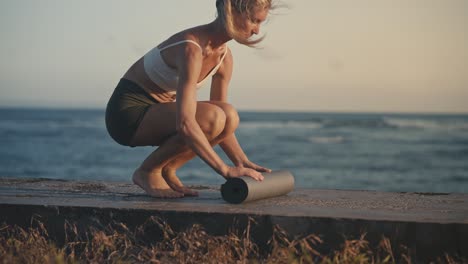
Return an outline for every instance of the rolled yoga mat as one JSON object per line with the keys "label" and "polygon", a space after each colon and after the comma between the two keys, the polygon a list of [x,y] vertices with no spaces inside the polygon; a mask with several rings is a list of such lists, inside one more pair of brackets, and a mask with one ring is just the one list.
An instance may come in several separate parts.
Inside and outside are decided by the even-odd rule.
{"label": "rolled yoga mat", "polygon": [[294,189],[294,176],[289,171],[283,170],[275,171],[269,173],[261,173],[264,177],[264,181],[257,181],[250,177],[245,176],[236,178],[229,178],[225,183],[221,185],[221,193],[224,200],[230,203],[238,204],[240,203],[252,201],[260,199],[269,198],[284,195],[288,193]]}

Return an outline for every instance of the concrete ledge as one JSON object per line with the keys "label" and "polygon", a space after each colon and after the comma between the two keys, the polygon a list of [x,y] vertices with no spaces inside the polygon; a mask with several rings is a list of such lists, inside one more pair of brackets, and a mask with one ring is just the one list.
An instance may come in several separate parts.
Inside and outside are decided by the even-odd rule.
{"label": "concrete ledge", "polygon": [[196,224],[200,224],[211,234],[222,235],[234,228],[244,229],[250,217],[257,223],[252,230],[253,239],[260,245],[265,244],[271,236],[274,226],[278,225],[292,236],[306,235],[312,233],[320,235],[324,241],[324,247],[334,248],[343,241],[343,237],[355,238],[365,232],[370,243],[376,243],[384,236],[388,237],[393,245],[406,245],[421,260],[433,259],[446,253],[468,257],[468,194],[398,193],[363,191],[325,190],[298,189],[286,196],[238,205],[228,204],[222,200],[218,187],[210,186],[191,186],[200,192],[200,197],[166,200],[148,197],[137,187],[128,183],[104,182],[85,182],[39,179],[22,179],[0,178],[0,222],[28,227],[33,216],[48,225],[51,235],[59,240],[64,237],[60,232],[66,220],[85,226],[101,226],[116,220],[131,226],[141,225],[148,217],[155,216],[165,219],[176,230],[182,230]]}

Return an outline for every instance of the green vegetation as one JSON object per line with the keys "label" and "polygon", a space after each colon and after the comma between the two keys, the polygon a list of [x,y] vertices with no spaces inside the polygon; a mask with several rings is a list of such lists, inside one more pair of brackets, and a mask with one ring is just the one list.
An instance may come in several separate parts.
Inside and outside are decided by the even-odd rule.
{"label": "green vegetation", "polygon": [[[157,263],[325,263],[411,263],[410,254],[406,253],[396,256],[388,239],[383,238],[377,248],[372,249],[363,234],[358,240],[344,240],[340,248],[325,255],[316,249],[324,242],[315,234],[289,241],[287,234],[278,227],[269,243],[267,252],[262,252],[252,240],[250,234],[250,225],[240,234],[233,233],[223,236],[213,236],[206,233],[200,226],[196,225],[184,232],[176,232],[162,220],[155,218],[150,218],[145,224],[131,230],[122,223],[115,223],[101,229],[89,228],[84,232],[79,232],[76,225],[66,223],[64,241],[59,245],[55,243],[42,223],[37,223],[34,228],[24,229],[17,226],[0,225],[0,263]],[[440,263],[458,263],[467,261],[446,255],[441,257],[435,262]]]}

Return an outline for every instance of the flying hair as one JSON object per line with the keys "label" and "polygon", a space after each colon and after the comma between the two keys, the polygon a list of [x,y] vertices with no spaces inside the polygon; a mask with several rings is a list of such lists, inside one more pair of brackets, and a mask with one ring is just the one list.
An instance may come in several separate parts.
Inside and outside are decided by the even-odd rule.
{"label": "flying hair", "polygon": [[244,15],[251,20],[256,10],[261,9],[265,9],[272,10],[277,6],[273,4],[273,0],[216,0],[217,15],[221,20],[229,36],[238,42],[245,45],[250,47],[254,47],[264,39],[264,36],[255,39],[247,38],[236,27],[234,22],[237,15]]}

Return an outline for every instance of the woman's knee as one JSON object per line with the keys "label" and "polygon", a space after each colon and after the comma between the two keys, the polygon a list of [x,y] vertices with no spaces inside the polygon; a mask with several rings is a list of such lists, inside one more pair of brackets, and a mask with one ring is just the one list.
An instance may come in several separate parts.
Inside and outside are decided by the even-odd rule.
{"label": "woman's knee", "polygon": [[199,123],[200,127],[205,134],[209,139],[214,139],[224,131],[227,117],[223,109],[215,105],[204,104],[199,106],[197,112],[197,122]]}
{"label": "woman's knee", "polygon": [[230,104],[222,102],[213,102],[222,109],[226,117],[226,121],[224,129],[222,134],[226,136],[227,135],[235,132],[239,125],[240,120],[239,115],[236,109]]}

